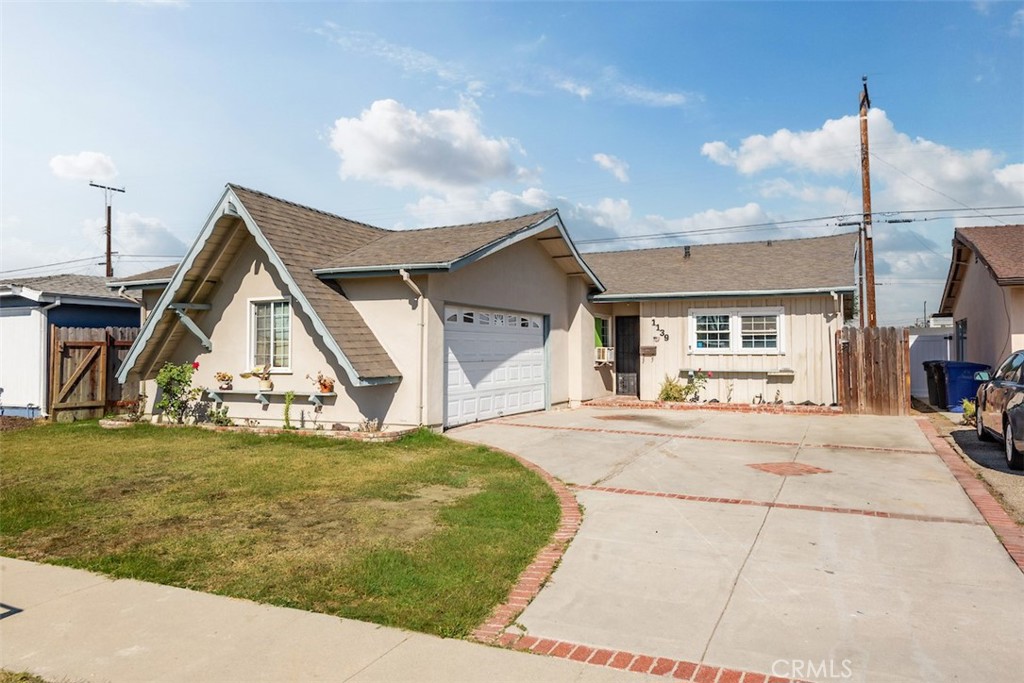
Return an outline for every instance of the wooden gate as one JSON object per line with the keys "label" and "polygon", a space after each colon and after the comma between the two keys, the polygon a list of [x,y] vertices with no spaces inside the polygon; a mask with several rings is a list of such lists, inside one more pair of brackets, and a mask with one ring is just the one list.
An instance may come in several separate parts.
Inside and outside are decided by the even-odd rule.
{"label": "wooden gate", "polygon": [[99,417],[120,407],[126,406],[139,398],[137,384],[120,385],[116,380],[116,373],[140,329],[135,327],[77,328],[52,326],[50,332],[49,397],[49,410],[52,419],[61,421]]}
{"label": "wooden gate", "polygon": [[839,390],[839,402],[844,412],[852,414],[893,415],[910,415],[910,354],[909,333],[905,328],[869,328],[861,329],[848,327],[839,331],[836,336],[837,382]]}

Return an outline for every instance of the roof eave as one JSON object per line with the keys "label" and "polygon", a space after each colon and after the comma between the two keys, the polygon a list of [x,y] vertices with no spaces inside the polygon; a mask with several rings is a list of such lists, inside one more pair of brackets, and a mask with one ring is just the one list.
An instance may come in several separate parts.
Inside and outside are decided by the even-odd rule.
{"label": "roof eave", "polygon": [[766,290],[703,291],[677,292],[635,293],[609,294],[598,294],[588,297],[590,301],[598,303],[637,302],[652,300],[735,297],[752,296],[792,296],[839,293],[850,293],[856,291],[856,287],[851,285],[810,288]]}
{"label": "roof eave", "polygon": [[123,287],[126,289],[153,289],[166,287],[170,282],[172,278],[163,278],[161,279],[131,280],[117,281],[109,282],[106,286],[113,290],[118,290]]}

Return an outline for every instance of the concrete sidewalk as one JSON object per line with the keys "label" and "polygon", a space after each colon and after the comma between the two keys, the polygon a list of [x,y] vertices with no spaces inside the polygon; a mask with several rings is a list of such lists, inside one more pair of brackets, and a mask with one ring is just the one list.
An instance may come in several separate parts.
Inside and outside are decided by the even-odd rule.
{"label": "concrete sidewalk", "polygon": [[436,637],[340,618],[130,580],[113,580],[88,572],[0,557],[0,667],[6,670],[31,672],[49,680],[86,681],[434,681],[579,681],[583,682],[664,680],[655,677]]}

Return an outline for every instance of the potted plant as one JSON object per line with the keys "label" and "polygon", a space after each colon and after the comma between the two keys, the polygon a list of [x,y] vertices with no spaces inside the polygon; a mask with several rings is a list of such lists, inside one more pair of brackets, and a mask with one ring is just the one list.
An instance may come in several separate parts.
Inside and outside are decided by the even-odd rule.
{"label": "potted plant", "polygon": [[334,392],[335,383],[335,379],[325,376],[322,372],[318,371],[317,375],[313,377],[307,374],[306,378],[311,380],[318,393],[327,394]]}
{"label": "potted plant", "polygon": [[229,373],[219,371],[214,374],[214,379],[218,382],[220,390],[232,390],[233,375]]}
{"label": "potted plant", "polygon": [[270,379],[270,369],[271,365],[268,363],[261,367],[255,367],[249,372],[240,373],[240,377],[245,378],[256,377],[259,381],[259,387],[261,391],[268,391],[273,389],[273,383]]}

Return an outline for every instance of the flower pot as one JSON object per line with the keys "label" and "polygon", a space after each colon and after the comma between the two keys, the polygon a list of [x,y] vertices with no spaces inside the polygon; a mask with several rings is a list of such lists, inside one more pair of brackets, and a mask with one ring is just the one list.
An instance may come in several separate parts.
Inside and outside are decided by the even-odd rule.
{"label": "flower pot", "polygon": [[268,379],[269,380],[259,380],[259,389],[262,391],[268,391],[273,390],[273,381]]}
{"label": "flower pot", "polygon": [[318,388],[320,393],[328,394],[334,392],[334,382],[322,382]]}
{"label": "flower pot", "polygon": [[227,391],[232,389],[232,383],[230,382],[224,382],[219,385],[219,389],[222,391]]}

